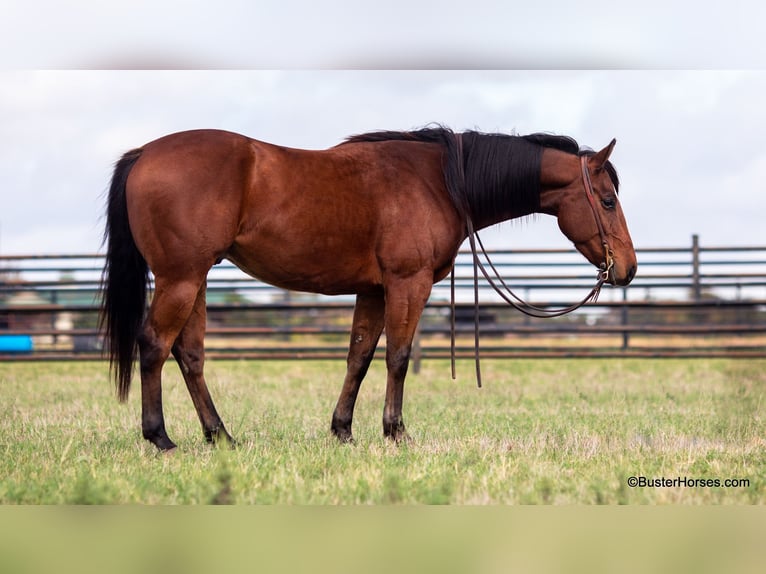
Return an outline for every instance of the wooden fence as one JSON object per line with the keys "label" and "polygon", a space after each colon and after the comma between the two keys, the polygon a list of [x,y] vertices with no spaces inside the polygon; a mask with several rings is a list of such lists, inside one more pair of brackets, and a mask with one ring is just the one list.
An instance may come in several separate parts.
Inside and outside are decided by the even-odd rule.
{"label": "wooden fence", "polygon": [[[484,281],[480,280],[482,357],[766,357],[766,247],[703,247],[695,235],[688,246],[638,249],[639,273],[627,288],[605,287],[598,301],[559,319],[531,319],[505,305]],[[248,277],[232,266],[224,263],[211,270],[208,280],[208,333],[206,344],[208,358],[317,359],[345,357],[354,297],[327,297],[279,290]],[[0,256],[0,360],[101,359],[102,340],[97,332],[98,288],[103,262],[102,255],[61,255]],[[561,307],[581,298],[595,284],[595,269],[573,250],[539,250],[491,251],[490,256],[509,287],[539,306]],[[421,323],[413,355],[416,369],[422,360],[449,357],[449,280],[435,285]],[[457,356],[473,357],[473,271],[470,253],[460,253],[456,267]]]}

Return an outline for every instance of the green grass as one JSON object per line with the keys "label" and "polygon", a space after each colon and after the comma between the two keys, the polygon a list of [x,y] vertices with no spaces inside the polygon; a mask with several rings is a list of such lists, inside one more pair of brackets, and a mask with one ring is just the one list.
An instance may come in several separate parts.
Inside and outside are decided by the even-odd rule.
{"label": "green grass", "polygon": [[[329,432],[329,422],[343,377],[343,362],[208,362],[208,383],[221,415],[240,445],[234,450],[212,448],[205,443],[191,401],[174,363],[166,365],[164,392],[167,431],[180,447],[171,455],[161,455],[140,436],[140,391],[136,381],[127,405],[117,404],[105,363],[0,363],[0,504],[355,504],[766,504],[766,360],[486,360],[482,363],[484,388],[477,390],[470,361],[459,362],[458,381],[451,381],[447,362],[427,360],[420,375],[410,374],[406,383],[404,417],[413,442],[397,446],[383,439],[381,424],[385,376],[383,363],[376,360],[360,393],[354,423],[355,445],[338,445]],[[630,488],[626,481],[630,478],[749,479],[749,486],[736,488],[683,486]]]}

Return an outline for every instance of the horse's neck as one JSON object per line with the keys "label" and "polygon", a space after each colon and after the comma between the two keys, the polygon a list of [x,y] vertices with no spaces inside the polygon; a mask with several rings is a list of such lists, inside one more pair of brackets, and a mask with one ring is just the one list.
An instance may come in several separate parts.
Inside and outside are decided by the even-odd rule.
{"label": "horse's neck", "polygon": [[493,184],[487,184],[474,187],[468,195],[469,210],[475,229],[482,229],[506,221],[526,216],[539,212],[540,198],[538,186],[533,189],[523,189],[515,188],[507,180],[499,179]]}
{"label": "horse's neck", "polygon": [[570,191],[573,185],[580,185],[581,177],[579,158],[571,154],[556,150],[546,150],[542,157],[540,175],[540,202],[539,213],[557,216],[566,196]]}

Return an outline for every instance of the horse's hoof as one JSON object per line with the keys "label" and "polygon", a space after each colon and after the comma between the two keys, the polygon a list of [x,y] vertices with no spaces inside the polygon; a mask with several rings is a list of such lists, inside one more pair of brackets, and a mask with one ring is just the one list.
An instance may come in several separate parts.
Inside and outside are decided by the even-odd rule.
{"label": "horse's hoof", "polygon": [[177,447],[177,445],[167,437],[161,437],[157,439],[150,438],[146,440],[148,440],[157,448],[159,452],[164,453],[170,452],[174,451]]}
{"label": "horse's hoof", "polygon": [[411,444],[413,441],[412,437],[406,432],[402,432],[404,433],[399,433],[394,436],[387,437],[391,440],[397,445],[407,444]]}
{"label": "horse's hoof", "polygon": [[404,424],[401,422],[395,425],[384,425],[384,436],[396,444],[406,444],[412,442],[412,439],[406,430]]}
{"label": "horse's hoof", "polygon": [[205,431],[204,435],[207,443],[217,446],[227,446],[232,449],[236,448],[237,443],[229,433],[225,429],[222,425],[213,431]]}
{"label": "horse's hoof", "polygon": [[350,430],[345,430],[332,428],[331,430],[334,435],[340,444],[355,444],[355,440]]}
{"label": "horse's hoof", "polygon": [[217,438],[212,442],[216,447],[220,447],[224,448],[227,447],[231,450],[236,449],[238,445],[237,441],[227,433],[219,434]]}

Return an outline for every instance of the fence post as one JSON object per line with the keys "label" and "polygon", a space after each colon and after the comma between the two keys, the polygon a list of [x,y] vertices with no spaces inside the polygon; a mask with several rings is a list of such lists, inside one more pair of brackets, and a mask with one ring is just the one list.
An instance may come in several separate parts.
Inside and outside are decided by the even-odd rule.
{"label": "fence post", "polygon": [[694,301],[698,302],[701,298],[700,267],[700,259],[699,234],[692,234],[692,285]]}
{"label": "fence post", "polygon": [[623,304],[621,312],[621,319],[622,325],[625,329],[622,333],[622,349],[627,350],[629,346],[629,342],[630,336],[628,328],[628,314],[629,312],[627,304],[627,287],[623,287],[622,292],[622,296]]}
{"label": "fence post", "polygon": [[[284,342],[290,342],[292,339],[292,326],[295,317],[295,313],[292,309],[288,309],[285,314],[284,326],[285,330],[281,338]],[[290,290],[286,289],[282,289],[282,301],[289,306],[292,302],[292,294]]]}

